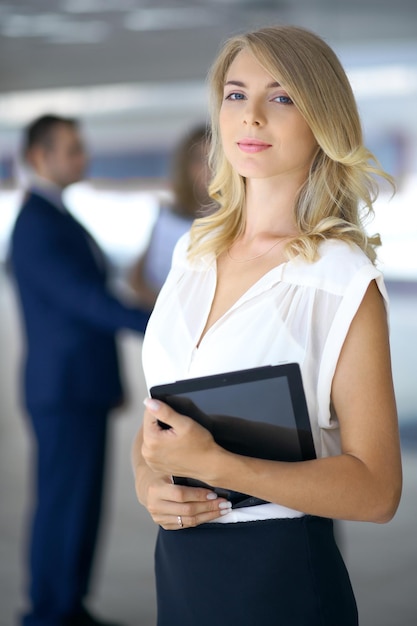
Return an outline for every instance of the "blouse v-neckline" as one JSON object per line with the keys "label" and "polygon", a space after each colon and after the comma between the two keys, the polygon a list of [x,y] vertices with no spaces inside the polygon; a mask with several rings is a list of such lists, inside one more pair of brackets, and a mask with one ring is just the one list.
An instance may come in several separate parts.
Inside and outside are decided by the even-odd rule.
{"label": "blouse v-neckline", "polygon": [[261,276],[250,286],[239,297],[219,318],[204,331],[213,304],[217,283],[217,262],[214,257],[209,264],[209,270],[213,275],[213,279],[212,288],[205,304],[206,309],[202,319],[202,324],[201,329],[197,335],[197,339],[194,343],[194,350],[198,352],[206,337],[214,331],[219,324],[245,302],[281,279],[285,268],[293,260],[290,259],[279,264],[267,271]]}

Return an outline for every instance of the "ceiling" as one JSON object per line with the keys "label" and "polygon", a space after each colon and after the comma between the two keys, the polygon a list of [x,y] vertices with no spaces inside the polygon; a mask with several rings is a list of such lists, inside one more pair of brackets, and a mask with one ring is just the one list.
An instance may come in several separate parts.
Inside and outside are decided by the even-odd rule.
{"label": "ceiling", "polygon": [[417,0],[257,0],[1,0],[0,5],[0,92],[67,86],[150,81],[199,80],[203,77],[221,42],[233,33],[279,22],[293,23],[311,28],[335,44],[359,42],[417,39]]}
{"label": "ceiling", "polygon": [[[232,34],[278,22],[291,23],[307,27],[321,35],[342,55],[348,50],[352,59],[362,63],[370,58],[389,59],[393,47],[407,55],[405,44],[417,45],[417,0],[232,0],[0,0],[0,139],[6,144],[20,126],[44,108],[71,113],[83,112],[94,120],[93,124],[107,127],[107,141],[112,143],[115,135],[128,135],[139,114],[144,136],[150,121],[158,119],[160,135],[172,123],[184,124],[204,114],[205,89],[204,77],[221,43]],[[413,59],[417,66],[417,50]],[[116,96],[113,88],[119,86]]]}

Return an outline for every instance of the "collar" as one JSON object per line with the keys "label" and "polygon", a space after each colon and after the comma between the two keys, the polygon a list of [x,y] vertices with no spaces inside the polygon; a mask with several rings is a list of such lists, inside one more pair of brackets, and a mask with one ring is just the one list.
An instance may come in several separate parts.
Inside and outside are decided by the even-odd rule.
{"label": "collar", "polygon": [[62,200],[63,190],[59,186],[48,180],[37,175],[33,175],[29,183],[28,190],[42,197],[52,204],[62,212],[66,212],[67,210]]}

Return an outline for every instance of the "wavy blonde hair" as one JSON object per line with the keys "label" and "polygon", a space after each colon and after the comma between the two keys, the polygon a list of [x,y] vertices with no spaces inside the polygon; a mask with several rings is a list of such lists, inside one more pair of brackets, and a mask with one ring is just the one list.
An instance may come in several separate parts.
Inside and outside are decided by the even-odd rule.
{"label": "wavy blonde hair", "polygon": [[223,46],[209,73],[212,142],[210,160],[213,176],[209,189],[210,196],[219,207],[215,212],[195,221],[191,233],[189,253],[191,258],[210,252],[217,256],[226,250],[243,233],[245,226],[245,179],[236,172],[225,157],[219,131],[219,114],[222,104],[225,79],[231,64],[240,51],[249,51],[272,78],[281,84],[310,127],[319,146],[307,178],[296,199],[295,216],[300,235],[286,246],[289,258],[299,254],[310,261],[316,260],[318,244],[324,239],[335,238],[357,244],[374,263],[376,259],[375,249],[380,243],[379,235],[368,236],[365,231],[365,221],[373,212],[373,204],[379,192],[375,176],[380,176],[394,186],[393,179],[383,171],[374,155],[364,146],[360,120],[353,92],[344,70],[335,53],[320,37],[302,28],[284,25],[265,28],[231,38]]}

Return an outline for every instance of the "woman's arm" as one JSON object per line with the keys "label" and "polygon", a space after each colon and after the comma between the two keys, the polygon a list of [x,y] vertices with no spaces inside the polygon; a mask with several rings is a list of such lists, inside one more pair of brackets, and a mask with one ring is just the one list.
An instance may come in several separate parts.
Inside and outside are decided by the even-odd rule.
{"label": "woman's arm", "polygon": [[[331,399],[340,423],[342,453],[337,456],[297,463],[285,463],[255,459],[232,454],[218,446],[205,430],[191,420],[174,412],[164,404],[157,405],[152,400],[145,417],[145,439],[143,450],[147,463],[157,470],[184,476],[192,470],[194,477],[212,485],[252,494],[266,500],[310,514],[334,518],[380,522],[386,522],[393,516],[398,506],[401,490],[401,466],[397,416],[392,380],[387,322],[383,300],[376,286],[372,282],[352,323],[339,358],[333,382]],[[155,416],[174,427],[170,431],[157,432]]]}

